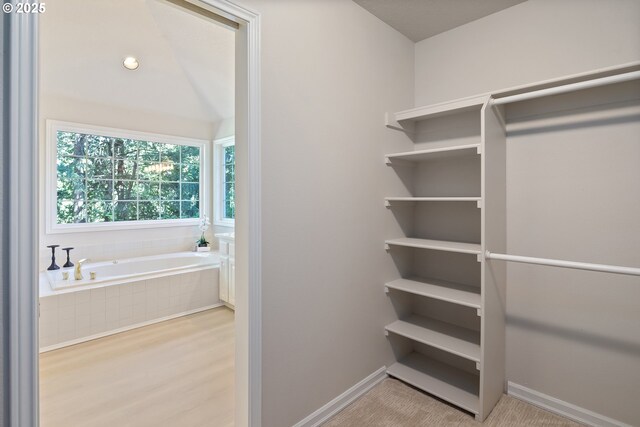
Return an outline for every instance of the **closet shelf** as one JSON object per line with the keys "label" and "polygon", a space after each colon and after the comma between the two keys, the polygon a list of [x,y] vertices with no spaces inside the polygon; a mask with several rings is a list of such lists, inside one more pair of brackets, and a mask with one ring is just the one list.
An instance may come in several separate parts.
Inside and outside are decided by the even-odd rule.
{"label": "closet shelf", "polygon": [[481,143],[476,143],[470,144],[419,150],[388,154],[385,157],[385,161],[387,165],[393,165],[394,163],[418,162],[428,160],[450,157],[470,155],[479,154],[481,147]]}
{"label": "closet shelf", "polygon": [[402,278],[385,284],[386,287],[395,290],[444,301],[460,305],[479,309],[481,305],[480,289],[471,286],[433,279],[423,279],[419,278],[407,279]]}
{"label": "closet shelf", "polygon": [[387,245],[401,246],[444,251],[461,253],[476,254],[481,254],[482,252],[480,244],[457,242],[435,240],[414,238],[398,238],[396,239],[390,239],[385,241],[386,246]]}
{"label": "closet shelf", "polygon": [[395,113],[395,120],[401,125],[407,123],[416,122],[437,117],[477,110],[479,112],[482,107],[489,97],[486,95],[481,96],[470,97],[442,103],[419,107]]}
{"label": "closet shelf", "polygon": [[482,198],[480,197],[386,197],[384,201],[390,203],[388,204],[399,202],[480,202]]}
{"label": "closet shelf", "polygon": [[478,376],[426,357],[414,352],[388,368],[387,374],[427,392],[474,414],[479,414],[479,380]]}
{"label": "closet shelf", "polygon": [[461,327],[456,325],[425,317],[414,314],[405,319],[396,321],[386,326],[387,331],[410,339],[439,349],[475,362],[480,362],[480,332]]}

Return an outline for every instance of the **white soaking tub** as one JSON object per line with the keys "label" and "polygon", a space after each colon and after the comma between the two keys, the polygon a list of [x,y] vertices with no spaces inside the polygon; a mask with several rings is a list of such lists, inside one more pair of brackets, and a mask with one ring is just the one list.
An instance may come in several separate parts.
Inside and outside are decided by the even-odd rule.
{"label": "white soaking tub", "polygon": [[[69,271],[69,279],[63,281],[62,270],[51,272],[45,271],[40,274],[40,351],[44,352],[143,326],[209,309],[222,305],[219,299],[219,257],[217,253],[178,252],[169,254],[82,264],[84,279],[76,281],[73,276],[73,267]],[[96,272],[96,279],[90,279],[90,272]]]}

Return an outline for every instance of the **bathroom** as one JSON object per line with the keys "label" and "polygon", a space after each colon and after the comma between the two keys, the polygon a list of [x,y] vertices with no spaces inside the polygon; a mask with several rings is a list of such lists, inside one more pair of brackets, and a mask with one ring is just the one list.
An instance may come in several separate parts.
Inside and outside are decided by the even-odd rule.
{"label": "bathroom", "polygon": [[[160,0],[120,2],[117,9],[108,1],[65,0],[56,4],[40,20],[39,156],[40,176],[39,326],[41,426],[87,425],[86,412],[90,410],[96,423],[105,422],[99,405],[119,394],[128,405],[146,395],[136,387],[152,387],[135,374],[152,358],[154,369],[162,370],[163,363],[190,365],[178,356],[164,362],[158,349],[185,345],[184,339],[203,332],[225,335],[225,348],[215,350],[211,341],[199,342],[203,355],[214,352],[227,355],[217,363],[228,367],[217,374],[227,386],[215,405],[207,394],[204,412],[225,408],[219,419],[233,419],[233,313],[235,302],[235,262],[234,258],[235,176],[235,27],[206,10]],[[109,388],[99,387],[101,377],[111,364],[118,364],[119,380]],[[127,340],[144,343],[146,335],[159,336],[144,349],[144,357],[132,353]],[[121,415],[127,422],[150,423],[155,415],[142,413],[137,418]],[[110,354],[110,360],[92,360],[96,347]],[[175,402],[164,414],[170,417],[185,409]],[[210,362],[203,363],[201,370],[217,368]],[[179,366],[172,375],[184,375]],[[124,372],[133,379],[126,382]]]}

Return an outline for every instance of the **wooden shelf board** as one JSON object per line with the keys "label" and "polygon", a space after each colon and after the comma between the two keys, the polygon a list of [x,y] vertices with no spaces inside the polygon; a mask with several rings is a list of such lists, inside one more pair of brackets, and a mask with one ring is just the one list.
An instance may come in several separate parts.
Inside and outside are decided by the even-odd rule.
{"label": "wooden shelf board", "polygon": [[434,279],[429,279],[416,278],[412,279],[398,279],[388,283],[385,286],[391,289],[440,300],[477,309],[481,307],[480,289],[475,287]]}
{"label": "wooden shelf board", "polygon": [[485,95],[472,97],[431,105],[419,107],[395,113],[395,118],[398,123],[402,124],[408,122],[415,122],[433,118],[475,110],[479,111],[490,96]]}
{"label": "wooden shelf board", "polygon": [[418,353],[411,353],[400,361],[394,364],[386,370],[389,375],[414,386],[474,414],[479,414],[479,405],[478,388],[479,380],[477,376],[437,361],[428,358]]}
{"label": "wooden shelf board", "polygon": [[387,331],[410,339],[439,349],[463,358],[476,362],[480,362],[480,332],[437,320],[417,315],[412,315],[407,318],[402,320],[398,320],[386,326]]}
{"label": "wooden shelf board", "polygon": [[481,201],[481,197],[386,197],[384,201],[393,202],[476,202]]}
{"label": "wooden shelf board", "polygon": [[388,154],[385,156],[387,162],[392,164],[394,160],[398,160],[406,162],[416,162],[439,158],[478,154],[481,145],[479,142],[474,144],[469,144],[420,150]]}
{"label": "wooden shelf board", "polygon": [[473,254],[481,254],[481,245],[479,244],[459,242],[443,241],[426,239],[412,238],[399,238],[395,239],[391,239],[384,241],[388,245],[392,245],[444,251]]}

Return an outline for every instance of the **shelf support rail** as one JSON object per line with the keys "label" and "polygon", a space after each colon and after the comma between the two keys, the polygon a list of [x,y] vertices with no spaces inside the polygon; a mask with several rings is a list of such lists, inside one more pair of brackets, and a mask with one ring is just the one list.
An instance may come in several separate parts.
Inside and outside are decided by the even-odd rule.
{"label": "shelf support rail", "polygon": [[524,93],[493,99],[492,102],[494,105],[498,105],[527,100],[547,96],[559,94],[596,87],[640,79],[640,70],[626,73],[579,82]]}
{"label": "shelf support rail", "polygon": [[485,259],[503,260],[504,261],[533,264],[585,270],[603,272],[618,274],[640,276],[640,268],[629,267],[579,262],[560,260],[513,255],[494,253],[487,251],[485,253]]}

